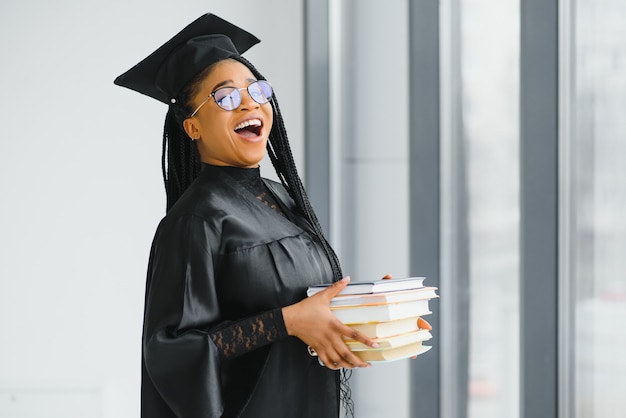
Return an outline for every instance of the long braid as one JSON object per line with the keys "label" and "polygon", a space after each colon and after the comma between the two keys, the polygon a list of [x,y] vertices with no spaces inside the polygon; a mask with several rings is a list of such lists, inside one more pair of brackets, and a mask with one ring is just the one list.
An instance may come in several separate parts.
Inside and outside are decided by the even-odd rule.
{"label": "long braid", "polygon": [[[297,206],[312,226],[329,260],[333,271],[334,281],[341,280],[343,277],[338,257],[326,239],[321,226],[313,208],[309,200],[304,187],[298,173],[288,139],[284,123],[276,95],[274,94],[273,100],[274,123],[271,130],[268,145],[268,155],[277,172],[278,176]],[[253,65],[243,57],[234,58],[247,66],[258,79],[265,79]]]}
{"label": "long braid", "polygon": [[[286,130],[276,95],[274,94],[272,101],[274,116],[274,123],[271,130],[267,147],[267,152],[279,178],[298,207],[312,226],[316,235],[324,250],[331,265],[335,282],[343,278],[340,262],[336,254],[326,239],[324,233],[299,176],[290,146]],[[354,418],[355,407],[351,395],[349,380],[352,374],[352,369],[341,369],[340,374],[339,385],[340,397],[343,403],[346,416]],[[247,66],[257,79],[266,79],[249,61],[242,57],[234,57],[238,61]]]}
{"label": "long braid", "polygon": [[167,211],[169,211],[173,205],[187,188],[199,174],[201,165],[198,153],[197,147],[190,138],[186,135],[177,119],[174,110],[170,107],[165,120],[163,142],[162,169],[167,197]]}
{"label": "long braid", "polygon": [[[168,126],[167,115],[164,125],[162,144],[162,155],[161,159],[162,175],[165,188],[166,192],[166,198],[169,194],[168,189],[168,178],[167,161],[168,137],[167,133],[168,129]],[[166,208],[168,211],[170,206],[169,203],[169,197],[166,203]]]}
{"label": "long braid", "polygon": [[177,102],[169,106],[165,121],[163,140],[162,169],[167,198],[167,212],[189,186],[198,176],[201,170],[201,161],[196,143],[190,139],[182,127],[182,122],[192,112],[191,99],[197,92],[201,82],[210,71],[211,66],[195,76],[181,92]]}

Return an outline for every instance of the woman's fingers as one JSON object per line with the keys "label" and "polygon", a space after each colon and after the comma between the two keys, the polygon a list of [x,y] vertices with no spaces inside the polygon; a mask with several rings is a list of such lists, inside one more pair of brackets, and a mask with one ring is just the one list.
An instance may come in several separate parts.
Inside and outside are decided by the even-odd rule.
{"label": "woman's fingers", "polygon": [[364,334],[348,326],[343,325],[340,331],[344,336],[348,338],[362,343],[370,347],[374,348],[378,348],[378,344]]}
{"label": "woman's fingers", "polygon": [[353,329],[339,323],[340,328],[336,330],[334,335],[329,337],[314,348],[318,356],[326,367],[333,369],[343,368],[370,367],[369,363],[365,362],[353,353],[345,342],[342,334],[349,338],[354,339],[370,346],[377,347],[370,339],[358,333]]}
{"label": "woman's fingers", "polygon": [[329,286],[321,292],[318,293],[327,299],[329,303],[332,298],[336,296],[347,286],[350,281],[350,277],[347,276],[342,279],[333,283],[333,284]]}
{"label": "woman's fingers", "polygon": [[344,340],[344,336],[355,340],[374,348],[378,347],[370,339],[339,322],[333,327],[333,335],[329,335],[314,348],[319,358],[325,366],[332,369],[364,367],[370,367],[370,364],[360,359],[357,355],[352,352]]}
{"label": "woman's fingers", "polygon": [[319,356],[324,366],[334,370],[342,368],[366,368],[370,367],[370,364],[362,360],[357,356],[341,341],[341,345],[337,347],[325,352]]}
{"label": "woman's fingers", "polygon": [[[341,340],[334,343],[333,349],[335,355],[330,356],[331,366],[347,368],[362,367],[370,367],[370,364],[362,360],[355,354],[351,351],[342,338]],[[360,342],[372,348],[378,348],[378,344],[373,341],[372,339],[352,328],[343,324],[341,324],[340,332],[347,338]]]}
{"label": "woman's fingers", "polygon": [[420,317],[419,319],[418,317],[417,324],[418,328],[421,329],[432,330],[432,327],[427,321]]}

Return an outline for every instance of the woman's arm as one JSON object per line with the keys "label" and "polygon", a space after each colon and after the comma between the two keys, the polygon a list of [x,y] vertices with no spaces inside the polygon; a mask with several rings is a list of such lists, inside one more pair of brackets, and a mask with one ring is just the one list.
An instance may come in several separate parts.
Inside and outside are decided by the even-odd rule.
{"label": "woman's arm", "polygon": [[249,317],[232,322],[227,322],[216,328],[210,330],[209,334],[213,342],[219,351],[221,360],[229,360],[251,351],[262,347],[266,345],[284,338],[288,336],[281,309],[278,308]]}

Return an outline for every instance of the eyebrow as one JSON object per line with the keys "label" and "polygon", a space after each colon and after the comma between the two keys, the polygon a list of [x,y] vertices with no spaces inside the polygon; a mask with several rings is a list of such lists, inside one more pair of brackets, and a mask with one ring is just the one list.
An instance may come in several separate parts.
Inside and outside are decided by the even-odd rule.
{"label": "eyebrow", "polygon": [[[215,85],[211,91],[213,92],[221,87],[225,86],[229,84],[234,84],[234,81],[229,79],[230,80],[225,80]],[[253,78],[249,78],[245,80],[250,83],[257,81],[259,81]]]}

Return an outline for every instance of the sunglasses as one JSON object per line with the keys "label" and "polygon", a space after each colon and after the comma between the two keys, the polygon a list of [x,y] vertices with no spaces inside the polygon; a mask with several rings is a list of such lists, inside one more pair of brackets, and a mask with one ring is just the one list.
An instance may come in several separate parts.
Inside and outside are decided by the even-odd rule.
{"label": "sunglasses", "polygon": [[190,116],[193,118],[206,102],[212,97],[220,108],[229,111],[235,110],[241,105],[242,99],[241,90],[247,90],[251,98],[258,104],[264,104],[269,102],[273,93],[270,83],[264,80],[259,80],[253,82],[246,87],[242,88],[228,87],[222,87],[215,90],[198,106]]}

